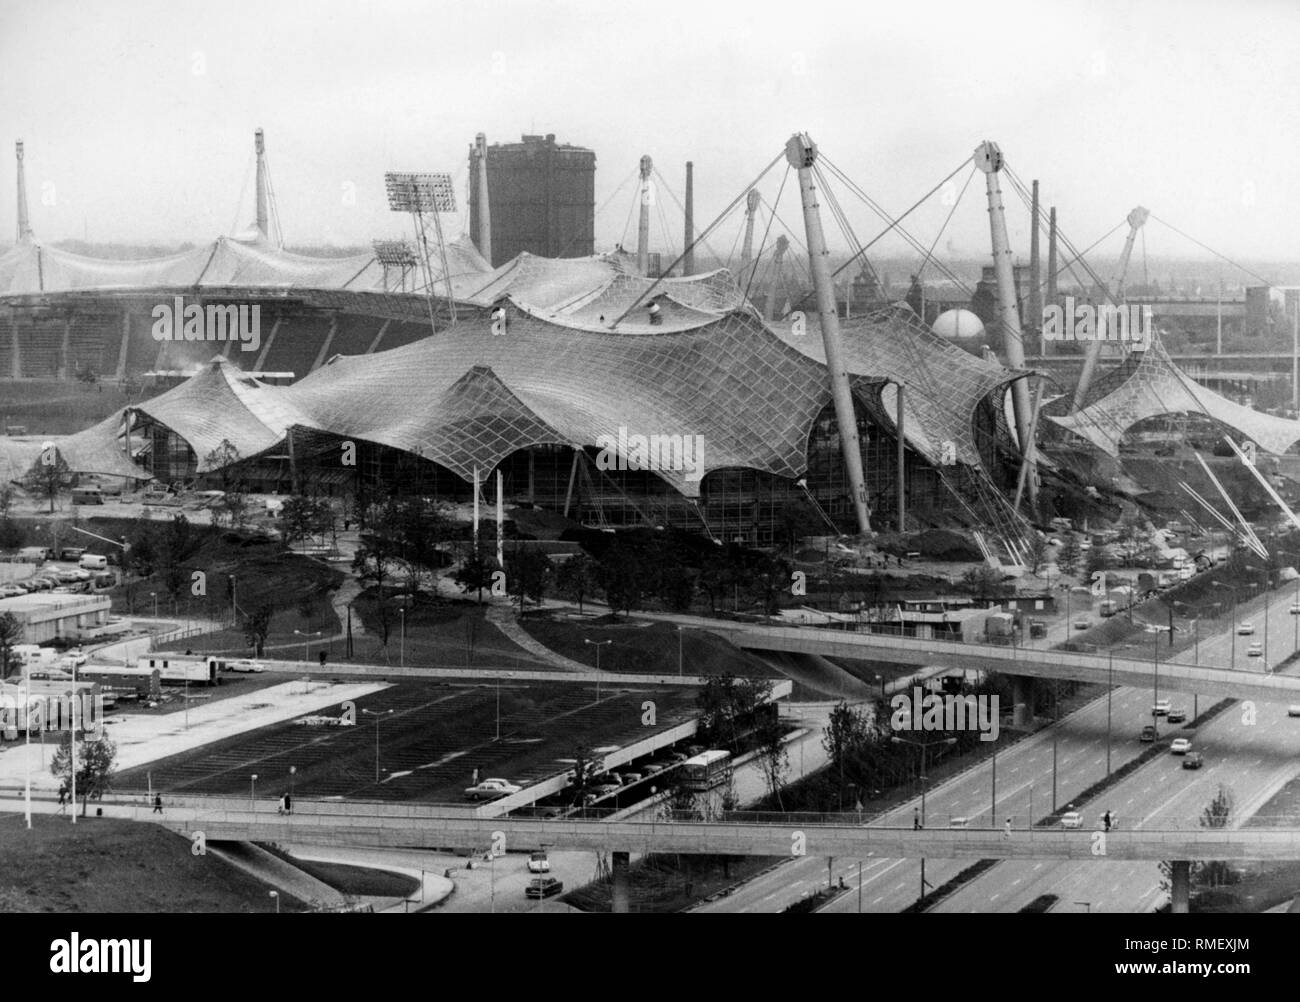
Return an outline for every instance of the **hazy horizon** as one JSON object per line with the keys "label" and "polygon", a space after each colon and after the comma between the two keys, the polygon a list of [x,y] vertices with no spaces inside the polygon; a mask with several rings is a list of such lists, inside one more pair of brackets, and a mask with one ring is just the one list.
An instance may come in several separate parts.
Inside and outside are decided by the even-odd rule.
{"label": "hazy horizon", "polygon": [[[567,0],[550,5],[389,2],[358,9],[335,2],[207,5],[142,0],[99,6],[20,0],[0,8],[0,144],[24,139],[31,223],[39,240],[172,245],[245,232],[252,219],[252,133],[263,126],[285,243],[294,246],[355,246],[410,232],[406,220],[387,211],[381,175],[392,169],[451,171],[464,201],[467,149],[478,131],[501,143],[535,132],[596,150],[597,248],[626,243],[638,158],[649,152],[668,187],[681,196],[684,160],[695,162],[697,227],[702,228],[774,158],[793,130],[808,130],[826,156],[891,214],[899,214],[967,158],[985,137],[998,142],[1021,180],[1042,179],[1042,205],[1056,205],[1064,231],[1081,250],[1118,225],[1095,251],[1102,262],[1119,254],[1127,211],[1139,203],[1152,209],[1138,257],[1194,260],[1206,253],[1160,223],[1164,220],[1246,266],[1293,261],[1300,220],[1300,107],[1300,7],[1282,0],[1256,0],[1231,7],[1203,2],[1004,4],[995,16],[953,4],[922,3],[892,12],[820,1],[798,7],[760,3],[732,9],[671,2],[640,10]],[[966,166],[905,225],[942,259],[979,259],[989,242],[983,175]],[[654,215],[652,247],[670,256],[682,246],[681,212],[670,195]],[[1028,212],[1003,179],[1012,247],[1022,261],[1029,255]],[[884,225],[842,187],[832,186],[861,241],[872,239]],[[0,233],[15,233],[13,160],[0,170]],[[708,243],[717,258],[728,258],[742,223],[736,212]],[[781,224],[801,232],[796,186],[788,181],[780,205]],[[921,255],[891,236],[873,249],[872,260]],[[786,168],[782,160],[760,188],[771,202]],[[832,248],[849,246],[823,209]],[[969,186],[945,230],[951,203],[969,177]],[[464,231],[464,204],[446,229]]]}

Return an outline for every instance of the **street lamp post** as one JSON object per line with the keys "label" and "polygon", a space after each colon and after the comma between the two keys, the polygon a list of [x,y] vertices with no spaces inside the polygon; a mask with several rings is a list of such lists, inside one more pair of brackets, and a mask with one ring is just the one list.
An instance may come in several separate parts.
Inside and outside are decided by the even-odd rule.
{"label": "street lamp post", "polygon": [[927,749],[931,744],[940,745],[952,745],[956,743],[957,738],[948,738],[933,742],[920,742],[893,736],[890,741],[897,744],[903,744],[915,746],[921,748],[921,794],[920,823],[924,828],[926,815],[926,769]]}
{"label": "street lamp post", "polygon": [[258,774],[251,774],[250,801],[250,811],[255,811],[255,798],[256,782],[258,778]]}
{"label": "street lamp post", "polygon": [[295,786],[296,766],[289,766],[289,772],[291,788],[290,793],[291,804],[292,806],[292,801],[295,795]]}
{"label": "street lamp post", "polygon": [[157,592],[151,592],[150,596],[153,601],[153,617],[156,621],[158,617],[158,613]]}
{"label": "street lamp post", "polygon": [[275,901],[275,906],[276,914],[280,914],[280,899],[278,891],[273,890],[269,892],[269,896]]}
{"label": "street lamp post", "polygon": [[683,626],[679,625],[676,627],[678,635],[679,661],[679,679],[683,673],[683,641],[682,636]]}
{"label": "street lamp post", "polygon": [[405,622],[405,605],[399,607],[400,625],[400,665],[404,667]]}
{"label": "street lamp post", "polygon": [[295,629],[294,634],[304,639],[304,662],[310,665],[309,654],[309,648],[310,640],[323,635],[323,631],[306,632]]}
{"label": "street lamp post", "polygon": [[381,718],[387,715],[391,715],[394,710],[376,711],[363,708],[362,713],[374,716],[376,729],[375,736],[375,781],[378,785],[380,781],[380,747],[379,724]]}
{"label": "street lamp post", "polygon": [[[596,671],[600,673],[600,648],[611,644],[613,640],[594,641],[584,637],[584,644],[588,644],[596,647]],[[599,701],[600,695],[600,678],[598,673],[596,687],[597,701]]]}

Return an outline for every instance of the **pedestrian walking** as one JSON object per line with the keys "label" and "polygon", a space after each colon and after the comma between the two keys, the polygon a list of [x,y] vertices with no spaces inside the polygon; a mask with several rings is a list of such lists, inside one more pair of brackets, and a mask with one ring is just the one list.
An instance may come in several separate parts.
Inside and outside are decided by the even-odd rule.
{"label": "pedestrian walking", "polygon": [[62,808],[67,803],[68,790],[65,785],[61,785],[58,792],[59,799],[58,802]]}
{"label": "pedestrian walking", "polygon": [[286,807],[285,804],[285,796],[283,795],[279,798],[278,805],[278,814],[282,815],[285,814]]}
{"label": "pedestrian walking", "polygon": [[163,814],[163,802],[160,794],[156,794],[154,800],[153,813]]}
{"label": "pedestrian walking", "polygon": [[920,819],[919,808],[914,808],[913,827],[914,830],[919,830],[922,828]]}
{"label": "pedestrian walking", "polygon": [[1103,815],[1103,821],[1104,831],[1111,831],[1112,819],[1111,813],[1108,809]]}
{"label": "pedestrian walking", "polygon": [[1012,828],[1012,822],[1010,818],[1007,818],[1005,822],[1004,829],[1004,838],[1009,838],[1011,834]]}
{"label": "pedestrian walking", "polygon": [[284,809],[286,814],[292,814],[291,798],[290,794],[286,793],[283,797]]}

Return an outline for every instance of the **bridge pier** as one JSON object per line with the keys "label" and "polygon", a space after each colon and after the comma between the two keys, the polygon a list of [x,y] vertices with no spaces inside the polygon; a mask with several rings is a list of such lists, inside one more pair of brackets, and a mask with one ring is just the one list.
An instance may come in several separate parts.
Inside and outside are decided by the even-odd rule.
{"label": "bridge pier", "polygon": [[611,854],[613,887],[612,900],[612,913],[629,913],[629,890],[628,873],[630,862],[630,853],[626,851],[615,851]]}
{"label": "bridge pier", "polygon": [[1011,675],[1013,711],[1013,727],[1024,728],[1031,726],[1033,720],[1034,698],[1034,678],[1029,676]]}
{"label": "bridge pier", "polygon": [[1187,914],[1189,910],[1190,884],[1190,862],[1185,860],[1174,860],[1171,865],[1171,914]]}

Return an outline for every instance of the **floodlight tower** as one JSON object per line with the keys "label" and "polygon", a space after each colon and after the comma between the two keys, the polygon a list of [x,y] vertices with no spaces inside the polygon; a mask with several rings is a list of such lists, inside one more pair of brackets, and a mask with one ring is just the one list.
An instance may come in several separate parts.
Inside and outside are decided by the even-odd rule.
{"label": "floodlight tower", "polygon": [[[1017,306],[1012,264],[999,176],[1004,160],[998,144],[986,140],[974,152],[974,163],[986,176],[991,236],[998,297],[998,310],[1005,349],[1006,365],[1013,370],[1025,370],[1022,330]],[[1014,380],[1011,386],[1015,428],[1023,463],[1029,467],[1027,483],[1031,506],[1036,508],[1038,487],[1036,468],[1036,453],[1031,430],[1031,406],[1027,377]]]}
{"label": "floodlight tower", "polygon": [[383,270],[383,291],[390,291],[390,275],[393,268],[398,270],[398,289],[402,292],[407,292],[407,277],[418,263],[414,250],[408,242],[401,240],[374,240],[373,245],[376,258]]}
{"label": "floodlight tower", "polygon": [[424,268],[426,294],[429,298],[431,324],[436,332],[432,303],[434,282],[430,262],[424,214],[429,213],[433,216],[437,241],[446,287],[446,294],[453,326],[456,321],[456,311],[446,250],[440,219],[440,212],[455,212],[455,198],[450,173],[435,173],[386,172],[385,178],[390,210],[411,213],[419,240]]}
{"label": "floodlight tower", "polygon": [[761,201],[759,193],[753,189],[747,193],[745,227],[741,254],[740,275],[741,281],[747,281],[747,274],[751,266],[754,224],[757,210]]}
{"label": "floodlight tower", "polygon": [[654,199],[651,177],[653,163],[650,155],[643,155],[640,160],[640,206],[638,228],[637,257],[638,270],[642,276],[647,276],[649,268],[649,251],[650,207]]}
{"label": "floodlight tower", "polygon": [[17,238],[20,242],[33,240],[34,235],[30,225],[25,180],[24,151],[24,144],[22,140],[17,140],[16,146],[17,214]]}
{"label": "floodlight tower", "polygon": [[[1118,263],[1116,275],[1112,280],[1106,294],[1106,300],[1117,306],[1122,306],[1125,299],[1124,284],[1128,267],[1138,232],[1149,217],[1149,210],[1139,205],[1128,214],[1127,219],[1130,228]],[[1071,413],[1077,412],[1082,406],[1094,376],[1102,345],[1100,329],[1097,337],[1088,343],[1082,370],[1074,395]]]}
{"label": "floodlight tower", "polygon": [[801,194],[811,272],[813,276],[831,393],[849,486],[849,494],[859,531],[863,536],[871,533],[865,483],[856,417],[847,371],[842,360],[840,330],[834,289],[828,262],[828,253],[822,228],[813,173],[818,149],[806,133],[792,135],[786,145],[787,160],[797,170]]}

